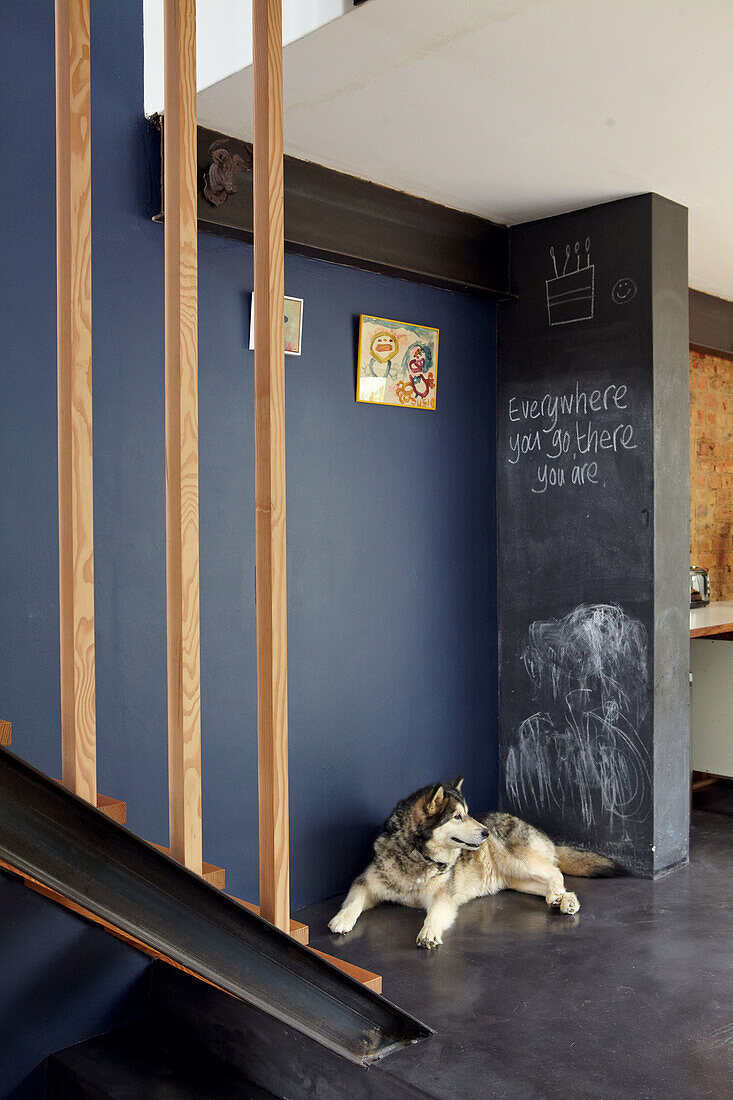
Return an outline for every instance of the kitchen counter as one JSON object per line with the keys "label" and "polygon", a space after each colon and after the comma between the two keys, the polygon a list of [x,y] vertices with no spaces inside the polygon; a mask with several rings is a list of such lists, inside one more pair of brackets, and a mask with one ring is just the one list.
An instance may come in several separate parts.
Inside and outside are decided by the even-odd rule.
{"label": "kitchen counter", "polygon": [[733,600],[712,602],[706,607],[695,608],[690,610],[690,638],[711,636],[729,633],[733,634]]}
{"label": "kitchen counter", "polygon": [[733,644],[719,644],[733,642],[733,600],[713,602],[706,607],[690,609],[690,635],[692,766],[695,771],[715,776],[733,777]]}

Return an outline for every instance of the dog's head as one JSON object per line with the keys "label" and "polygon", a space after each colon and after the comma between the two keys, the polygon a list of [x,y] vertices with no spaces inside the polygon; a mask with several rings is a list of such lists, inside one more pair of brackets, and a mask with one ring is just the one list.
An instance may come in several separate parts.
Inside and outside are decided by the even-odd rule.
{"label": "dog's head", "polygon": [[489,835],[489,830],[480,822],[470,816],[465,799],[461,793],[463,777],[458,777],[450,783],[440,783],[424,790],[418,799],[417,809],[422,818],[421,831],[428,854],[454,849],[478,849]]}

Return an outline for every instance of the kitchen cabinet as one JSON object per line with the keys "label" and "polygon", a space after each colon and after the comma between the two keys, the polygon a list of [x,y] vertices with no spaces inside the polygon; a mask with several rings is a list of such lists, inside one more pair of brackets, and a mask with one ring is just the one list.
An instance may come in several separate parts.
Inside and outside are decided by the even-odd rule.
{"label": "kitchen cabinet", "polygon": [[720,776],[733,777],[733,601],[720,601],[703,608],[696,608],[690,612],[690,633],[692,767],[695,772],[704,772]]}

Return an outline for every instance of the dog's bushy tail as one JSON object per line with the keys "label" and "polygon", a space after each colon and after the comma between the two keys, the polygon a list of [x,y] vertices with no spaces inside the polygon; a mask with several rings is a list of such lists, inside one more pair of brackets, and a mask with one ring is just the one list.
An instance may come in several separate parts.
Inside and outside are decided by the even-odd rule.
{"label": "dog's bushy tail", "polygon": [[556,854],[560,871],[564,874],[582,877],[608,877],[623,874],[623,869],[614,861],[594,852],[578,850],[570,847],[556,846]]}

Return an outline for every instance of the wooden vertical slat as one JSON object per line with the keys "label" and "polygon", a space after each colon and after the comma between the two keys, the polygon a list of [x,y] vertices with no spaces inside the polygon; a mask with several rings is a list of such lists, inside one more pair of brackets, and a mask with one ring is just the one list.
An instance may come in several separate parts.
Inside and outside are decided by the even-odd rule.
{"label": "wooden vertical slat", "polygon": [[196,51],[195,0],[165,0],[165,90],[164,135],[166,481],[167,642],[170,848],[172,856],[200,875],[202,868],[201,751],[200,704],[198,448],[196,146]]}
{"label": "wooden vertical slat", "polygon": [[263,917],[284,931],[289,931],[289,822],[288,799],[286,561],[284,355],[283,332],[284,285],[282,57],[282,17],[280,0],[253,0],[254,160],[254,335],[257,654],[260,883],[260,909]]}
{"label": "wooden vertical slat", "polygon": [[95,687],[92,400],[91,268],[91,120],[89,0],[56,0],[57,300],[58,470],[61,719],[62,723],[62,781],[70,789],[96,806],[96,712]]}

